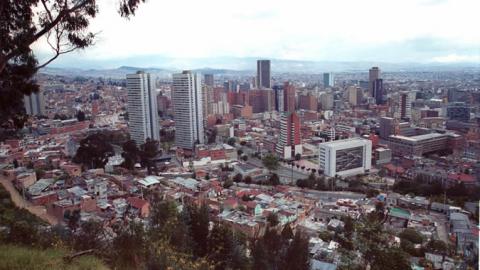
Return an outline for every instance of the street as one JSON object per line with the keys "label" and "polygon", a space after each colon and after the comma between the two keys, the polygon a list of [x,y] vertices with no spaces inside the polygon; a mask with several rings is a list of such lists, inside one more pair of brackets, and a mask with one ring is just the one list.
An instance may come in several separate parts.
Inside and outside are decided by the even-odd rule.
{"label": "street", "polygon": [[2,175],[0,175],[0,182],[4,187],[10,194],[12,200],[15,205],[20,208],[24,208],[34,215],[47,222],[51,225],[55,225],[58,224],[58,220],[54,217],[46,213],[46,208],[43,206],[36,206],[32,205],[29,201],[25,200],[21,195],[15,188],[12,183],[12,182],[7,179]]}
{"label": "street", "polygon": [[[293,183],[294,184],[296,180],[300,179],[304,179],[308,177],[308,174],[300,172],[296,170],[282,166],[281,162],[276,170],[272,172],[276,173],[278,175],[282,184],[289,184]],[[246,162],[257,167],[259,167],[264,168],[263,164],[261,160],[253,157],[249,157],[248,161]]]}

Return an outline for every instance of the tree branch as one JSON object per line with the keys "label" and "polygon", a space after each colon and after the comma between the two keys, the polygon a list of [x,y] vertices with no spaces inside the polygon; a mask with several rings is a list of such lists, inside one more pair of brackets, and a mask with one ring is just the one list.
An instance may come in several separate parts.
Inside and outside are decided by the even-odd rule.
{"label": "tree branch", "polygon": [[53,22],[53,18],[51,12],[47,7],[46,2],[45,0],[41,0],[43,6],[51,22],[52,20]]}

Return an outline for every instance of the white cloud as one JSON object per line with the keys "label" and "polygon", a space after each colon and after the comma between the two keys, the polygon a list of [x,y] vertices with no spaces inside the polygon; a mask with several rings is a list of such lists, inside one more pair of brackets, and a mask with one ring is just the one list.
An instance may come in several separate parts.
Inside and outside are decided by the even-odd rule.
{"label": "white cloud", "polygon": [[[84,59],[102,59],[121,58],[153,54],[181,58],[232,56],[237,57],[251,56],[308,60],[377,60],[402,61],[406,58],[413,58],[419,61],[429,61],[436,55],[443,55],[444,53],[432,55],[428,52],[428,43],[423,45],[427,47],[420,54],[413,47],[403,48],[396,46],[406,41],[426,37],[450,42],[445,45],[448,54],[463,54],[455,48],[465,46],[472,48],[480,46],[480,33],[477,20],[480,0],[408,0],[396,1],[374,0],[339,0],[335,1],[297,0],[293,1],[273,0],[244,0],[240,1],[224,0],[186,0],[182,1],[170,0],[149,0],[141,6],[135,17],[129,20],[121,19],[117,12],[116,0],[99,1],[100,13],[92,24],[92,31],[101,33],[96,45],[78,54]],[[44,44],[36,44],[35,49],[41,53],[47,48]]]}

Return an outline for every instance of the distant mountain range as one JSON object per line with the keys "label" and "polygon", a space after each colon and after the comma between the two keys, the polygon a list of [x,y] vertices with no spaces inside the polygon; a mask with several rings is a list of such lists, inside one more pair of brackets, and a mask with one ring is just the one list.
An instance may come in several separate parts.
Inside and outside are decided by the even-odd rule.
{"label": "distant mountain range", "polygon": [[[224,57],[212,58],[178,59],[152,56],[147,58],[141,57],[113,60],[107,60],[83,61],[78,63],[62,62],[61,66],[54,66],[42,69],[41,73],[53,75],[116,78],[125,78],[126,74],[133,73],[140,69],[151,73],[160,78],[166,78],[170,77],[172,73],[178,72],[184,69],[191,69],[198,72],[236,76],[249,75],[254,75],[256,67],[256,60],[262,58],[255,58],[251,57],[245,58]],[[272,65],[271,69],[273,74],[285,73],[293,73],[316,74],[324,72],[368,72],[368,69],[373,66],[379,66],[383,71],[390,72],[399,72],[412,71],[416,72],[429,71],[454,71],[467,70],[480,72],[480,63],[398,63],[376,62],[344,62],[322,61],[309,61],[291,60],[271,59]],[[118,68],[108,68],[108,67],[121,66]]]}

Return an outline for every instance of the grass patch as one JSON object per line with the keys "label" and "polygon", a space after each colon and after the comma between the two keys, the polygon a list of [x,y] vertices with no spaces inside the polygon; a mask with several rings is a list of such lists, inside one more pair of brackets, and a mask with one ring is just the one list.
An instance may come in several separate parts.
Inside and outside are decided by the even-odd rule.
{"label": "grass patch", "polygon": [[23,270],[27,269],[38,270],[50,270],[71,269],[73,270],[108,269],[101,261],[93,256],[83,256],[73,259],[69,264],[62,259],[67,253],[61,250],[53,249],[39,250],[41,249],[30,248],[13,245],[0,245],[0,270]]}

